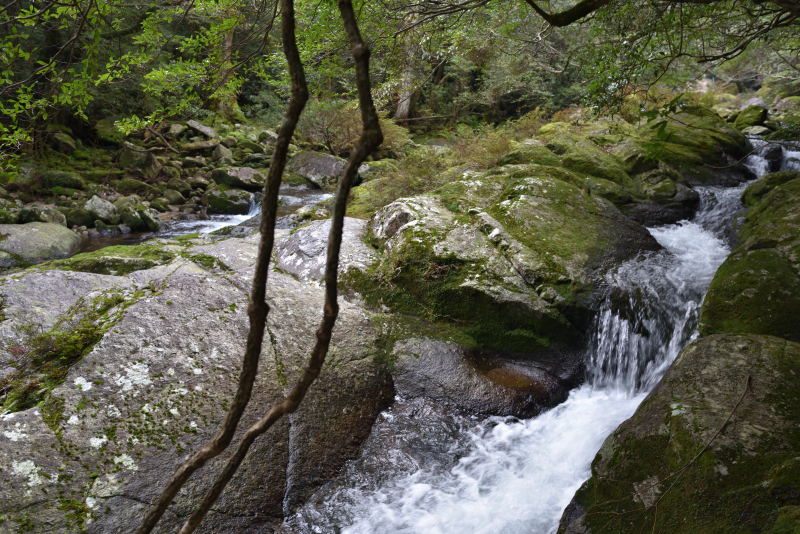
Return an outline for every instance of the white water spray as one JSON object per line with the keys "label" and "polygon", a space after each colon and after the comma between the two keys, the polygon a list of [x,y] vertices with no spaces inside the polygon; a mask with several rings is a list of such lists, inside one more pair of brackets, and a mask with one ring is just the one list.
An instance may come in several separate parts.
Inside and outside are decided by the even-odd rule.
{"label": "white water spray", "polygon": [[[300,532],[362,534],[382,533],[549,534],[556,531],[562,512],[580,486],[590,475],[590,464],[606,437],[634,412],[647,393],[656,385],[684,346],[696,336],[701,302],[716,270],[728,255],[729,228],[742,209],[739,199],[745,185],[734,188],[698,188],[702,202],[694,220],[649,230],[665,250],[641,255],[606,275],[612,291],[597,316],[589,354],[587,383],[572,392],[566,402],[530,420],[494,417],[482,419],[449,414],[419,399],[407,403],[402,398],[379,418],[357,461],[349,462],[338,479],[324,486],[300,512],[286,520],[286,526]],[[756,154],[746,164],[762,174],[770,165]]]}

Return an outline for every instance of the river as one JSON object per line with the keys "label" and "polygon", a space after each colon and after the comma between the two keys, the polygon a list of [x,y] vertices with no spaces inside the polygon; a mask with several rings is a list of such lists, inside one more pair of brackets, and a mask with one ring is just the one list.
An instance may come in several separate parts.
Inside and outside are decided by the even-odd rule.
{"label": "river", "polygon": [[[702,202],[693,221],[647,229],[665,249],[630,260],[605,276],[611,293],[597,314],[587,356],[586,383],[571,392],[566,402],[532,419],[469,416],[449,411],[426,401],[397,398],[395,404],[380,415],[358,458],[348,463],[337,479],[323,486],[304,507],[286,520],[286,528],[297,532],[362,534],[397,533],[549,534],[556,531],[561,515],[575,492],[590,475],[590,465],[604,440],[618,425],[631,416],[649,391],[657,384],[683,347],[696,336],[701,303],[715,272],[730,252],[733,221],[744,212],[739,198],[747,183],[734,188],[698,187]],[[750,155],[745,163],[759,176],[769,171],[769,164],[758,155]],[[783,149],[782,170],[793,169],[800,161],[800,152]]]}

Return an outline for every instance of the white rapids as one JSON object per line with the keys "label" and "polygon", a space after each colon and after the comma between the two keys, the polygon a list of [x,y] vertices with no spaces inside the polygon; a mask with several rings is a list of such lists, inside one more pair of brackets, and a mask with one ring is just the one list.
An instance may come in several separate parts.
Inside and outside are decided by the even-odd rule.
{"label": "white rapids", "polygon": [[[358,459],[347,464],[338,478],[322,487],[301,510],[287,518],[285,527],[298,532],[360,534],[400,533],[443,534],[548,534],[556,532],[561,515],[578,488],[590,475],[590,465],[605,439],[617,426],[631,416],[649,391],[657,384],[683,347],[696,337],[701,302],[716,271],[729,253],[730,227],[743,208],[738,200],[747,183],[735,188],[698,187],[702,202],[694,220],[648,229],[665,250],[641,255],[606,275],[611,294],[598,313],[588,357],[586,383],[572,392],[564,403],[528,421],[509,417],[478,418],[454,414],[421,400],[408,401],[398,398],[394,406],[380,416]],[[745,163],[760,176],[769,166],[755,154]],[[792,167],[791,157],[798,153],[785,150],[781,168]]]}

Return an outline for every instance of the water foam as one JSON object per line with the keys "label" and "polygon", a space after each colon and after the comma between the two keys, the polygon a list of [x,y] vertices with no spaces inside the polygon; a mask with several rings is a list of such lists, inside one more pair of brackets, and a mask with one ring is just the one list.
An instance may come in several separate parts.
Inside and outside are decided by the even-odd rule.
{"label": "water foam", "polygon": [[[658,382],[684,346],[696,336],[701,302],[716,270],[729,253],[730,229],[743,208],[738,200],[746,184],[735,188],[697,188],[702,201],[695,219],[649,230],[665,250],[642,255],[606,275],[612,292],[597,314],[589,356],[587,383],[572,392],[566,402],[531,420],[492,417],[484,419],[448,414],[419,399],[408,403],[402,399],[380,416],[358,459],[347,464],[338,479],[327,484],[296,514],[288,518],[285,525],[299,532],[360,534],[375,533],[543,534],[556,532],[561,514],[578,488],[590,476],[590,465],[606,437],[634,412],[647,393]],[[761,173],[768,167],[755,156],[747,162]]]}

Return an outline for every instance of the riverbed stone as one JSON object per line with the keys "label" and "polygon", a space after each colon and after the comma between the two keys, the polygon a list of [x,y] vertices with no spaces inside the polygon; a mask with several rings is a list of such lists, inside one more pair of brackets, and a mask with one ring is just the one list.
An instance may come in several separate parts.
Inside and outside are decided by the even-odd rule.
{"label": "riverbed stone", "polygon": [[123,168],[131,168],[138,171],[147,179],[152,179],[157,176],[161,168],[161,164],[152,152],[148,152],[144,148],[135,145],[129,142],[123,142],[124,148],[119,159],[119,165]]}
{"label": "riverbed stone", "polygon": [[765,106],[759,105],[750,105],[742,110],[736,119],[733,125],[736,128],[740,130],[755,126],[762,126],[767,117],[767,110]]}
{"label": "riverbed stone", "polygon": [[579,490],[563,515],[559,534],[598,534],[602,532],[635,532],[652,530],[675,533],[750,531],[765,533],[796,532],[796,511],[800,505],[800,451],[797,377],[800,373],[800,345],[774,336],[719,334],[698,339],[685,348],[660,383],[641,404],[634,415],[607,438],[592,464],[592,476]]}
{"label": "riverbed stone", "polygon": [[197,132],[202,134],[210,139],[217,138],[217,132],[212,128],[204,125],[195,120],[187,120],[187,126],[191,129]]}
{"label": "riverbed stone", "polygon": [[32,222],[26,224],[0,225],[0,250],[17,257],[24,262],[37,263],[55,258],[65,257],[75,252],[82,239],[63,225],[50,223]]}
{"label": "riverbed stone", "polygon": [[83,178],[78,173],[67,171],[55,171],[51,170],[43,173],[42,178],[42,186],[47,189],[58,187],[80,190],[84,190],[86,188],[86,184]]}
{"label": "riverbed stone", "polygon": [[249,213],[251,203],[253,194],[246,191],[231,188],[224,185],[217,185],[206,190],[207,212],[211,214],[245,215]]}
{"label": "riverbed stone", "polygon": [[114,223],[118,218],[118,214],[115,206],[110,202],[95,195],[90,200],[86,202],[84,209],[92,215],[96,219],[98,219],[106,223]]}
{"label": "riverbed stone", "polygon": [[296,173],[316,186],[323,189],[332,189],[335,185],[346,163],[344,159],[328,154],[324,154],[313,152],[303,152],[295,155],[285,169],[289,172]]}
{"label": "riverbed stone", "polygon": [[800,331],[795,318],[800,317],[800,238],[800,221],[797,216],[800,209],[800,173],[782,172],[769,174],[750,186],[743,195],[743,199],[750,207],[740,231],[739,242],[714,276],[702,308],[700,330],[703,335],[722,333],[746,333],[775,335],[794,341],[800,341]]}
{"label": "riverbed stone", "polygon": [[515,365],[476,351],[471,351],[456,344],[435,340],[413,338],[396,343],[392,354],[396,359],[393,372],[397,394],[407,399],[423,397],[442,405],[475,413],[506,416],[530,417],[566,399],[567,390],[559,378],[540,368],[529,366]]}
{"label": "riverbed stone", "polygon": [[[277,267],[302,279],[321,281],[324,276],[329,235],[331,228],[331,219],[312,222],[296,230],[290,237],[277,243],[276,247]],[[345,217],[338,272],[342,273],[353,267],[362,271],[377,260],[377,253],[363,241],[368,226],[367,221]]]}
{"label": "riverbed stone", "polygon": [[258,192],[263,190],[266,184],[266,177],[258,171],[250,167],[223,167],[225,168],[215,169],[212,173],[212,178],[217,184],[224,185],[234,188],[242,189],[253,192]]}
{"label": "riverbed stone", "polygon": [[233,157],[233,154],[230,149],[222,144],[218,144],[214,149],[211,155],[212,160],[216,161],[220,160],[224,158],[230,161]]}
{"label": "riverbed stone", "polygon": [[39,222],[57,224],[67,227],[67,223],[65,215],[57,209],[51,206],[29,206],[19,211],[18,218],[20,223]]}
{"label": "riverbed stone", "polygon": [[66,154],[72,154],[76,149],[76,141],[68,134],[62,132],[50,133],[50,142],[57,151]]}

